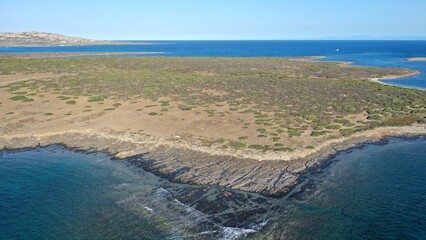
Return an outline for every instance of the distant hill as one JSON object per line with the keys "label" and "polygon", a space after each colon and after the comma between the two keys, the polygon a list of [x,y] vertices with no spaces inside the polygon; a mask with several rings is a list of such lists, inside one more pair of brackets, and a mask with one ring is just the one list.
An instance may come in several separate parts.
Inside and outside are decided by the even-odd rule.
{"label": "distant hill", "polygon": [[28,32],[0,32],[0,46],[37,46],[42,45],[40,46],[47,45],[77,45],[96,44],[100,44],[111,43],[111,42],[95,40],[76,37],[71,37],[53,33],[39,32],[32,31]]}

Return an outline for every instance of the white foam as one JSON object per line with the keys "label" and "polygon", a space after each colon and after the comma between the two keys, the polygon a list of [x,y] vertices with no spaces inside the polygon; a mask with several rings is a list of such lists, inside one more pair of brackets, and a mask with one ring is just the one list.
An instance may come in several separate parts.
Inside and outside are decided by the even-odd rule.
{"label": "white foam", "polygon": [[143,206],[145,209],[151,212],[155,212],[154,211],[153,209],[146,206]]}
{"label": "white foam", "polygon": [[251,229],[233,228],[231,227],[223,227],[222,231],[223,233],[221,240],[235,240],[246,236],[251,233],[255,233],[258,232],[258,231]]}
{"label": "white foam", "polygon": [[265,220],[265,221],[255,225],[252,229],[257,231],[261,231],[267,224],[270,220],[271,219],[269,219]]}
{"label": "white foam", "polygon": [[216,233],[219,231],[203,231],[205,232],[201,232],[196,235],[211,235]]}

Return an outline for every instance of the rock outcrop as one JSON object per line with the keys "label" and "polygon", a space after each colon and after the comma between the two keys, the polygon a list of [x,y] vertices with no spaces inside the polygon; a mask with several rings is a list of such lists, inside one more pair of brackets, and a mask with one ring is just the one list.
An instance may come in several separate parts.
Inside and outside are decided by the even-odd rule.
{"label": "rock outcrop", "polygon": [[105,134],[82,132],[66,132],[41,135],[9,136],[0,137],[0,149],[13,149],[32,148],[57,144],[61,144],[74,149],[87,151],[92,150],[106,152],[118,158],[132,158],[132,163],[171,182],[201,185],[214,185],[272,196],[286,196],[299,184],[306,173],[322,167],[326,160],[337,153],[366,143],[377,142],[391,136],[407,137],[425,135],[422,127],[413,127],[404,132],[397,132],[382,136],[361,136],[343,141],[324,148],[306,157],[289,161],[281,160],[260,161],[252,159],[245,159],[232,156],[213,156],[207,153],[173,147],[161,144],[155,145],[126,138],[117,134]]}

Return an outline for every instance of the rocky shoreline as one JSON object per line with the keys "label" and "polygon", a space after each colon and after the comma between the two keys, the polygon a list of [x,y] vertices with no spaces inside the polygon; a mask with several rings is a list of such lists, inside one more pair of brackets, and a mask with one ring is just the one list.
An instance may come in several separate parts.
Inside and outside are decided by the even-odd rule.
{"label": "rocky shoreline", "polygon": [[267,160],[261,161],[253,159],[246,159],[235,156],[223,155],[212,155],[208,153],[159,144],[134,141],[130,138],[126,138],[118,135],[79,131],[74,131],[34,135],[0,136],[0,149],[9,150],[42,147],[59,144],[71,149],[80,150],[90,150],[106,152],[117,158],[131,158],[134,164],[171,182],[201,185],[215,185],[250,192],[258,193],[269,196],[279,197],[288,195],[301,181],[303,175],[309,171],[322,167],[331,157],[340,152],[365,144],[379,142],[390,137],[405,137],[426,136],[426,128],[421,125],[418,126],[392,128],[384,133],[364,134],[328,144],[316,152],[301,158],[290,160]]}

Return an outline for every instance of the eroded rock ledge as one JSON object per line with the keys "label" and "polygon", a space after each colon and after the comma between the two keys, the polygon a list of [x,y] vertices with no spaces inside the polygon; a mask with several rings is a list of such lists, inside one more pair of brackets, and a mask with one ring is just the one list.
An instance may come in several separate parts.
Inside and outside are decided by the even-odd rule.
{"label": "eroded rock ledge", "polygon": [[246,191],[264,194],[270,196],[283,196],[289,193],[299,182],[302,175],[312,168],[318,168],[329,158],[338,152],[367,143],[377,142],[391,136],[409,137],[413,136],[426,135],[426,128],[422,126],[415,127],[402,127],[389,132],[385,135],[358,136],[332,144],[306,157],[289,161],[272,160],[268,161],[260,161],[252,159],[244,159],[232,156],[213,156],[207,153],[186,149],[177,148],[159,144],[155,144],[133,141],[118,135],[75,131],[35,135],[0,136],[0,149],[12,150],[17,149],[42,147],[57,144],[62,144],[71,149],[104,151],[118,158],[133,157],[136,165],[146,170],[173,182],[185,183],[201,185],[216,185]]}

